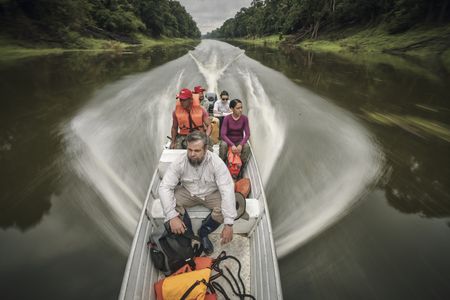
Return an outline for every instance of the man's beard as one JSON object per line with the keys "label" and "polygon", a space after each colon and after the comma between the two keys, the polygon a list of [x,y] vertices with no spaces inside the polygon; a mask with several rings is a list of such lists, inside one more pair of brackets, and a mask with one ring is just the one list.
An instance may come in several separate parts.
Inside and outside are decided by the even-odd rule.
{"label": "man's beard", "polygon": [[204,158],[204,157],[201,159],[192,159],[189,157],[188,156],[188,160],[191,165],[191,166],[196,167],[198,167],[202,162]]}

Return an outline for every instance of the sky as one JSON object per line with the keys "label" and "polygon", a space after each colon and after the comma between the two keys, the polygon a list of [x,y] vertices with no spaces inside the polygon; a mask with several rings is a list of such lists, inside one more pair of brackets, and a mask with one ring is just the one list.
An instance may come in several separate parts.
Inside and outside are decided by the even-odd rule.
{"label": "sky", "polygon": [[193,18],[202,34],[205,34],[219,27],[228,19],[234,17],[237,12],[243,7],[249,7],[252,0],[178,0],[186,9],[186,10]]}

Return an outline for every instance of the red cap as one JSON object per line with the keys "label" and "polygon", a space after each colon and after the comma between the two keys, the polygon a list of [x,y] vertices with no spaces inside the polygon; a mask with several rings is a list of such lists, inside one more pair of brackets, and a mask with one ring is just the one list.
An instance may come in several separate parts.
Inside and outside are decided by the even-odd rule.
{"label": "red cap", "polygon": [[183,100],[187,99],[192,98],[192,92],[188,89],[184,88],[182,89],[181,89],[178,95],[179,99]]}
{"label": "red cap", "polygon": [[205,91],[205,89],[201,86],[195,86],[194,89],[194,93],[199,93]]}

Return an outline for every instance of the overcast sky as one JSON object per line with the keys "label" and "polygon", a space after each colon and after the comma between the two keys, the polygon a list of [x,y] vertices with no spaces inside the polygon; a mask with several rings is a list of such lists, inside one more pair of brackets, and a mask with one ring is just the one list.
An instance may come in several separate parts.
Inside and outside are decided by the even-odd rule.
{"label": "overcast sky", "polygon": [[188,13],[192,16],[202,34],[205,34],[221,26],[225,20],[234,17],[237,12],[243,7],[249,7],[252,0],[178,0],[186,9]]}

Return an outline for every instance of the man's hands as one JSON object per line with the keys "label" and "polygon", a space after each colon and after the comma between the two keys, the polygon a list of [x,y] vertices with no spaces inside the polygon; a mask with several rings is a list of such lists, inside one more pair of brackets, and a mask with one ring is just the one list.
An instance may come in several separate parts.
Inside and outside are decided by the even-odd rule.
{"label": "man's hands", "polygon": [[184,234],[185,230],[186,230],[186,226],[181,219],[177,216],[169,220],[170,227],[171,231],[175,234]]}
{"label": "man's hands", "polygon": [[[169,220],[169,223],[171,231],[175,234],[183,234],[186,230],[186,226],[181,219],[177,216]],[[221,245],[226,244],[232,241],[233,235],[233,227],[225,224],[222,231],[221,236]]]}
{"label": "man's hands", "polygon": [[231,242],[231,241],[233,237],[233,227],[225,224],[221,234],[221,243],[222,245],[227,243]]}

